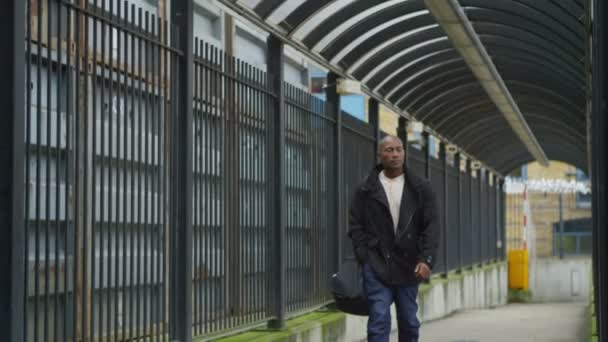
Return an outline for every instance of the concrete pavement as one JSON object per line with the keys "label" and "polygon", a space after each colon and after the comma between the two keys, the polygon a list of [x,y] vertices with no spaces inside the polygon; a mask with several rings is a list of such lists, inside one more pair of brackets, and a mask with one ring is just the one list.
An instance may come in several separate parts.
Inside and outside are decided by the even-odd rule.
{"label": "concrete pavement", "polygon": [[[492,309],[474,310],[457,313],[447,318],[422,324],[420,342],[560,342],[578,342],[585,341],[587,322],[586,314],[587,306],[586,302],[576,302],[574,303],[527,304],[514,304]],[[397,336],[395,332],[390,340],[398,342]]]}

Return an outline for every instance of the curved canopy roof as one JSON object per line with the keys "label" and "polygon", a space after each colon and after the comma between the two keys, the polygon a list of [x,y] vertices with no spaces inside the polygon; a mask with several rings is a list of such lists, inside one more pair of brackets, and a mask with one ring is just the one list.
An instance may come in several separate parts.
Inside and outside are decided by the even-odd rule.
{"label": "curved canopy roof", "polygon": [[[359,80],[368,93],[390,106],[421,121],[442,137],[459,146],[468,154],[503,174],[534,159],[504,118],[422,0],[309,1],[293,0],[241,0],[224,2],[279,35],[284,39],[340,74]],[[539,1],[535,0],[458,0],[535,137],[549,159],[564,161],[585,170],[587,166],[586,137],[585,10],[582,0]]]}

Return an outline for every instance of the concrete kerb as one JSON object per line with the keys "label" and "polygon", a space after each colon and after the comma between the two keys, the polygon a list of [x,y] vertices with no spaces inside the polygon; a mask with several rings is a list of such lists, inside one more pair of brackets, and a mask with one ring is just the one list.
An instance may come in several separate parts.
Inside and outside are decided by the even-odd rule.
{"label": "concrete kerb", "polygon": [[[446,317],[458,311],[476,308],[486,308],[506,304],[507,293],[506,288],[501,282],[506,281],[506,274],[507,266],[505,261],[501,261],[482,265],[479,265],[442,275],[433,276],[428,284],[421,284],[419,291],[419,317],[422,323]],[[209,337],[194,339],[198,342],[203,341],[243,342],[248,341],[260,342],[293,341],[352,341],[365,340],[367,317],[347,315],[336,310],[320,310],[291,319],[286,322],[286,329],[279,331],[260,328],[229,337],[215,339]],[[394,305],[392,309],[393,322],[392,327],[397,330]]]}

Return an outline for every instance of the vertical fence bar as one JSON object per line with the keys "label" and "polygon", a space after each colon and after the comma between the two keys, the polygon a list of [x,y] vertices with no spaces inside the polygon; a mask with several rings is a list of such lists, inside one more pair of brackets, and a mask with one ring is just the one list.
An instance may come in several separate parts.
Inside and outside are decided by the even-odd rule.
{"label": "vertical fence bar", "polygon": [[0,234],[0,262],[3,270],[9,274],[10,280],[1,282],[0,287],[0,325],[0,334],[11,341],[22,342],[25,336],[24,326],[25,322],[25,298],[27,291],[25,285],[25,247],[27,240],[24,229],[24,195],[25,175],[24,171],[25,157],[25,118],[23,114],[25,106],[25,72],[24,53],[26,0],[10,0],[5,2],[3,11],[0,11],[0,36],[4,44],[4,52],[0,58],[1,91],[0,100],[1,108],[7,111],[5,124],[0,126],[0,155],[2,175],[0,182],[0,226],[3,227]]}
{"label": "vertical fence bar", "polygon": [[457,216],[456,220],[458,229],[458,240],[456,244],[457,248],[458,256],[458,260],[457,269],[462,270],[464,263],[463,252],[464,254],[464,247],[463,243],[462,234],[464,228],[462,210],[463,206],[462,204],[463,200],[462,191],[462,174],[460,166],[461,164],[461,155],[459,151],[457,151],[454,156],[454,166],[456,171],[457,179],[457,203],[452,204],[457,206]]}
{"label": "vertical fence bar", "polygon": [[492,231],[494,228],[494,223],[491,221],[494,216],[494,208],[492,208],[492,193],[493,179],[494,175],[489,170],[487,174],[486,185],[486,227],[487,231],[486,248],[486,262],[492,262],[492,253],[497,243],[492,244],[492,238],[493,236]]}
{"label": "vertical fence bar", "polygon": [[501,236],[500,221],[501,214],[500,201],[500,197],[501,181],[498,175],[494,179],[494,200],[495,204],[494,227],[495,235],[494,248],[494,260],[499,262],[500,258],[499,255],[499,251],[502,247],[503,241]]}
{"label": "vertical fence bar", "polygon": [[608,4],[604,1],[592,1],[592,12],[595,16],[592,27],[592,77],[592,97],[591,134],[592,153],[590,166],[592,178],[592,197],[593,236],[594,246],[593,252],[594,266],[594,287],[595,305],[597,316],[598,337],[600,341],[605,341],[608,337],[608,281],[605,274],[608,270],[608,251],[605,247],[608,243],[608,233],[606,229],[608,217],[606,208],[608,203],[606,188],[608,173],[606,153],[608,146],[608,139],[605,133],[608,126],[608,120],[605,102],[608,96],[607,91],[608,68],[606,64],[608,46],[604,38],[608,30],[606,21],[608,17]]}
{"label": "vertical fence bar", "polygon": [[441,238],[443,241],[443,262],[445,274],[445,277],[450,270],[449,267],[449,257],[448,250],[449,252],[448,226],[448,219],[449,214],[448,207],[450,205],[449,201],[448,192],[450,190],[448,184],[448,167],[447,160],[446,145],[444,142],[440,142],[439,151],[439,155],[441,162],[442,168],[443,186],[442,199],[443,203],[442,207],[443,211],[442,222],[441,234]]}
{"label": "vertical fence bar", "polygon": [[181,50],[182,54],[177,60],[177,82],[173,84],[179,90],[177,98],[173,98],[174,106],[178,111],[174,113],[173,156],[174,186],[172,193],[173,204],[172,211],[173,216],[172,220],[173,256],[175,263],[171,265],[173,273],[170,295],[172,307],[170,339],[182,342],[188,342],[192,340],[192,235],[192,176],[192,146],[193,136],[192,131],[193,113],[192,109],[193,91],[193,4],[193,0],[173,0],[171,4],[171,21],[177,26],[178,34],[175,40],[171,42],[173,46]]}
{"label": "vertical fence bar", "polygon": [[[46,172],[45,177],[45,204],[44,209],[45,215],[44,252],[45,250],[44,262],[44,340],[50,340],[49,327],[49,311],[50,267],[50,251],[51,247],[50,242],[50,223],[51,219],[50,214],[51,205],[50,204],[51,182],[50,168],[51,166],[51,132],[52,120],[51,116],[52,108],[52,98],[51,94],[52,82],[52,71],[53,65],[51,53],[51,37],[53,17],[52,13],[50,0],[47,0],[46,4],[47,16],[46,41],[47,45],[46,52],[46,56],[47,64],[46,69],[47,73],[46,78],[46,117],[45,121],[46,125],[46,138],[44,143],[45,147],[45,156],[44,156]],[[42,142],[38,141],[39,147]],[[43,104],[39,103],[39,106]]]}
{"label": "vertical fence bar", "polygon": [[[135,311],[135,262],[135,229],[137,225],[135,212],[136,176],[135,170],[136,160],[135,148],[136,144],[135,140],[136,112],[136,100],[137,96],[136,89],[136,37],[130,34],[130,61],[128,64],[130,67],[130,91],[131,97],[129,121],[130,125],[129,129],[130,133],[128,172],[130,177],[129,216],[129,222],[128,226],[129,234],[129,265],[128,270],[129,285],[127,289],[128,295],[128,325],[126,325],[128,332],[129,340],[136,337],[134,333],[136,329],[134,313]],[[130,10],[130,15],[131,19],[130,24],[135,25],[136,21],[135,12],[135,7],[132,3]]]}
{"label": "vertical fence bar", "polygon": [[[374,161],[378,158],[376,156],[378,151],[378,147],[380,140],[380,135],[379,112],[379,102],[375,99],[371,98],[368,100],[369,120],[369,124],[373,127],[374,135],[374,148],[373,152],[374,154],[373,159]],[[406,144],[405,140],[403,144]]]}
{"label": "vertical fence bar", "polygon": [[[56,101],[56,138],[55,142],[56,151],[55,158],[56,162],[55,173],[55,239],[54,243],[55,251],[54,260],[55,262],[54,267],[56,271],[55,276],[55,286],[54,291],[55,295],[54,306],[54,332],[53,341],[59,341],[60,337],[59,315],[63,315],[61,321],[67,322],[67,310],[65,304],[63,307],[63,313],[59,312],[60,294],[61,292],[64,298],[67,298],[67,290],[63,281],[64,287],[60,290],[60,279],[61,269],[67,275],[67,251],[64,245],[64,257],[63,266],[60,262],[59,246],[60,236],[67,233],[67,223],[62,231],[61,212],[61,180],[60,176],[62,160],[62,128],[61,130],[62,122],[62,82],[61,84],[63,70],[62,49],[62,8],[61,4],[57,3],[57,34],[56,38],[57,54],[57,64]],[[63,337],[65,341],[67,337],[64,331]],[[65,219],[67,221],[67,215]]]}
{"label": "vertical fence bar", "polygon": [[409,166],[410,155],[409,148],[407,132],[407,129],[408,119],[402,116],[401,115],[398,119],[397,136],[402,140],[405,157],[404,155],[404,162],[406,166]]}
{"label": "vertical fence bar", "polygon": [[424,146],[423,150],[424,152],[425,174],[425,178],[430,181],[431,179],[431,167],[430,146],[430,140],[431,138],[428,132],[424,132],[422,133]]}
{"label": "vertical fence bar", "polygon": [[[273,120],[272,144],[273,148],[274,163],[270,162],[268,166],[274,168],[273,174],[275,181],[274,210],[273,223],[275,231],[273,235],[274,240],[273,249],[274,263],[272,264],[274,276],[273,282],[274,290],[278,292],[274,301],[274,312],[275,318],[268,324],[272,327],[281,329],[285,326],[286,280],[285,227],[286,219],[285,213],[287,209],[285,205],[286,193],[285,133],[285,96],[283,82],[284,77],[283,44],[277,37],[270,35],[267,42],[268,52],[268,68],[269,86],[275,97],[271,111],[274,115]],[[272,293],[272,289],[268,288],[268,293]]]}
{"label": "vertical fence bar", "polygon": [[336,202],[335,231],[336,260],[334,260],[335,270],[339,270],[342,261],[343,237],[343,209],[344,211],[343,190],[344,186],[343,181],[343,149],[342,145],[343,141],[343,120],[341,108],[341,101],[340,96],[337,92],[337,85],[338,75],[332,72],[327,75],[327,86],[326,91],[327,107],[330,113],[334,114],[336,121],[334,141],[336,167],[335,172],[335,183]]}
{"label": "vertical fence bar", "polygon": [[[114,327],[114,342],[118,342],[119,338],[119,330],[120,325],[119,316],[119,293],[119,289],[124,278],[120,278],[120,261],[121,257],[120,248],[120,232],[121,226],[124,230],[124,204],[121,197],[121,189],[124,193],[123,183],[121,183],[126,156],[120,152],[124,145],[121,144],[121,117],[126,115],[122,105],[126,94],[123,90],[126,80],[126,72],[124,78],[122,77],[123,73],[124,63],[122,59],[122,30],[116,29],[116,62],[118,70],[116,75],[117,79],[116,92],[117,103],[116,104],[116,132],[111,136],[116,142],[116,148],[113,157],[115,161],[116,190],[112,197],[116,204],[115,220],[113,222],[113,228],[115,233],[114,266],[114,278],[113,291],[114,295],[113,300],[114,311],[110,314],[108,319],[112,319]],[[123,19],[121,1],[116,1],[116,19],[120,21]],[[123,247],[122,259],[126,251]],[[122,127],[123,131],[127,127]]]}
{"label": "vertical fence bar", "polygon": [[36,146],[35,150],[36,154],[35,159],[35,190],[34,227],[34,276],[34,333],[33,331],[34,342],[38,342],[39,338],[40,294],[40,225],[41,191],[40,187],[41,171],[41,151],[42,147],[41,140],[42,104],[42,77],[41,73],[42,67],[42,20],[43,16],[42,1],[38,1],[37,29],[36,62],[36,110],[35,121],[36,125],[35,142]]}
{"label": "vertical fence bar", "polygon": [[474,192],[474,180],[472,170],[472,166],[471,159],[467,157],[466,165],[466,169],[467,175],[469,179],[468,195],[469,203],[468,209],[469,209],[467,214],[469,218],[468,223],[469,221],[470,241],[469,250],[471,250],[471,266],[476,265],[476,255],[474,247],[475,245],[475,233],[474,210],[473,194]]}
{"label": "vertical fence bar", "polygon": [[478,227],[479,231],[477,243],[480,257],[479,264],[483,264],[485,260],[485,247],[484,235],[487,228],[485,225],[485,199],[485,186],[486,175],[485,171],[482,166],[478,171],[478,207],[476,208],[478,215],[479,224]]}
{"label": "vertical fence bar", "polygon": [[506,203],[507,195],[505,187],[505,180],[503,177],[501,180],[501,188],[500,192],[501,200],[501,222],[500,220],[501,228],[501,235],[503,239],[503,250],[501,254],[502,260],[506,259],[508,251],[506,241],[507,235],[507,217],[506,213],[508,208]]}

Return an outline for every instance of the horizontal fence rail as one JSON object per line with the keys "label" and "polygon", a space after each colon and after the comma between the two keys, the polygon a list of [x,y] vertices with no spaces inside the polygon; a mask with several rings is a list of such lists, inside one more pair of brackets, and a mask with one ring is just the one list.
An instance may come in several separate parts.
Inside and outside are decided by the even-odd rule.
{"label": "horizontal fence rail", "polygon": [[[192,90],[192,169],[176,162],[175,152],[184,146],[176,131],[184,90],[179,70],[187,54],[175,44],[184,32],[144,9],[120,0],[26,0],[25,83],[25,227],[25,320],[22,328],[27,341],[169,341],[172,336],[175,295],[171,275],[187,254],[192,258],[192,313],[192,336],[212,338],[240,329],[262,325],[323,307],[333,301],[328,284],[342,258],[352,257],[352,246],[346,235],[348,207],[356,189],[375,165],[377,137],[387,135],[376,127],[339,110],[339,96],[321,100],[302,87],[282,82],[283,89],[273,86],[273,74],[252,66],[193,35]],[[460,167],[460,158],[447,162],[430,154],[426,141],[408,147],[407,164],[416,174],[430,179],[438,203],[443,233],[435,273],[444,273],[504,258],[504,213],[505,200],[500,180],[481,170]],[[173,239],[183,230],[176,226],[175,177],[192,176],[192,229],[189,253],[177,254]],[[284,225],[279,224],[277,207],[278,189],[284,190]],[[284,177],[277,175],[279,159],[284,161]],[[284,271],[284,282],[274,275]],[[284,239],[275,238],[282,228]],[[274,145],[282,140],[282,150]]]}

